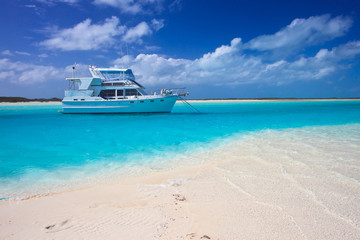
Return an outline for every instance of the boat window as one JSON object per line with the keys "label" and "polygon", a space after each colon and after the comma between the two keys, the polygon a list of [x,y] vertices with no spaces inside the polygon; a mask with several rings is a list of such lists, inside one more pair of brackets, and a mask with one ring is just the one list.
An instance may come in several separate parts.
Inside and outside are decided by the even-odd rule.
{"label": "boat window", "polygon": [[121,89],[122,90],[117,90],[117,96],[119,97],[123,97],[124,93],[125,92]]}
{"label": "boat window", "polygon": [[150,102],[154,102],[154,100],[150,100]]}
{"label": "boat window", "polygon": [[121,86],[125,85],[124,82],[115,82],[111,85],[116,86]]}
{"label": "boat window", "polygon": [[134,103],[134,101],[130,101],[130,103]]}
{"label": "boat window", "polygon": [[100,94],[99,95],[99,96],[104,98],[113,97],[115,96],[115,90],[113,89],[109,90],[101,90]]}
{"label": "boat window", "polygon": [[144,103],[144,101],[140,101],[140,103]]}
{"label": "boat window", "polygon": [[163,102],[165,100],[161,99],[160,101]]}
{"label": "boat window", "polygon": [[134,96],[142,95],[136,90],[138,89],[125,89],[125,96],[133,96],[136,95]]}
{"label": "boat window", "polygon": [[[147,95],[147,94],[143,89],[139,88],[137,89],[141,94],[142,95]],[[139,84],[138,83],[138,85],[139,85]]]}

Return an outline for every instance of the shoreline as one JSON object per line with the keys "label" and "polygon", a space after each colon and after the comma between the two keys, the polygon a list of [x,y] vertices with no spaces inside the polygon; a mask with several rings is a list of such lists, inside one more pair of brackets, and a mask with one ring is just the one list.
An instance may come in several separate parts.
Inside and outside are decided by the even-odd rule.
{"label": "shoreline", "polygon": [[[205,103],[236,102],[240,103],[242,102],[246,103],[253,102],[313,102],[320,101],[318,102],[325,101],[360,101],[360,99],[358,98],[341,98],[343,99],[323,98],[315,99],[311,98],[307,99],[308,98],[302,99],[289,99],[286,98],[282,99],[184,99],[188,102],[197,103]],[[35,102],[0,102],[0,106],[26,106],[47,105],[61,105],[62,103],[57,101],[41,102],[33,101]],[[181,102],[181,100],[177,100],[177,102]]]}
{"label": "shoreline", "polygon": [[[244,239],[358,239],[360,235],[359,225],[360,203],[356,201],[360,188],[358,182],[349,180],[349,175],[343,179],[331,171],[338,171],[342,174],[348,174],[349,163],[358,165],[356,158],[358,150],[350,138],[337,136],[339,131],[346,134],[358,134],[360,130],[358,124],[350,126],[343,125],[333,128],[321,127],[307,127],[282,131],[267,131],[228,143],[215,149],[184,157],[184,165],[175,164],[183,159],[174,159],[172,163],[164,163],[142,175],[124,178],[83,188],[29,198],[24,200],[0,201],[0,239],[23,239],[31,236],[35,239],[67,239],[72,238],[101,239],[105,236],[108,239],[235,239],[240,236]],[[346,165],[342,171],[337,159],[346,159]],[[336,160],[337,169],[330,168],[333,163],[328,158]],[[324,135],[324,129],[331,130]],[[343,151],[336,151],[340,146]],[[313,152],[314,147],[320,152]],[[175,167],[169,169],[167,165]]]}
{"label": "shoreline", "polygon": [[33,101],[35,102],[0,102],[0,106],[28,106],[45,105],[61,105],[61,102],[56,101],[44,102],[39,102]]}

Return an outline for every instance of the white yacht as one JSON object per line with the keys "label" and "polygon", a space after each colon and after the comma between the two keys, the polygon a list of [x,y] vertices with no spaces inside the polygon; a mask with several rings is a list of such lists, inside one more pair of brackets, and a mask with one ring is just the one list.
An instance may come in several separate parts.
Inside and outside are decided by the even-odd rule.
{"label": "white yacht", "polygon": [[188,95],[188,93],[184,93],[184,88],[170,89],[166,89],[160,90],[151,94],[147,94],[144,87],[135,81],[135,77],[130,69],[97,68],[92,65],[89,69],[92,75],[90,78],[66,78],[69,82],[69,89],[65,91],[65,96],[62,102],[63,113],[167,113],[171,111],[176,101],[179,97]]}

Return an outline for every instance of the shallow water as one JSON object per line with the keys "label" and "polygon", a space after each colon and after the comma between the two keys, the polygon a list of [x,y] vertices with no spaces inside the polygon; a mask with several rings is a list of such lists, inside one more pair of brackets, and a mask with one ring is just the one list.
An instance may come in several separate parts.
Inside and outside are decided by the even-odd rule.
{"label": "shallow water", "polygon": [[[322,128],[325,143],[318,147],[315,143],[308,149],[301,150],[305,157],[308,152],[315,152],[331,144],[337,136],[352,140],[353,149],[360,149],[358,130],[360,126],[360,101],[328,101],[323,102],[265,102],[243,103],[194,103],[193,105],[200,110],[201,114],[194,113],[180,102],[176,104],[171,114],[115,114],[97,115],[93,114],[75,115],[65,115],[57,112],[62,106],[0,106],[0,198],[14,198],[63,190],[78,186],[87,185],[133,174],[138,174],[156,167],[160,163],[186,157],[196,163],[201,158],[192,158],[199,152],[205,153],[235,141],[241,141],[245,138],[251,136],[258,140],[260,145],[264,131],[271,130],[303,129],[310,126],[315,130]],[[346,169],[349,160],[347,156],[329,162],[335,166],[345,166],[340,171],[355,171]],[[337,148],[329,147],[328,152],[346,149],[348,142],[336,143]],[[289,138],[309,140],[311,134],[301,135],[301,130],[298,134],[289,135]],[[280,149],[287,149],[286,141]],[[318,136],[310,141],[317,143]],[[283,153],[274,150],[274,155]],[[315,160],[321,165],[323,161]],[[330,154],[329,159],[335,158]],[[202,157],[201,161],[207,160]]]}

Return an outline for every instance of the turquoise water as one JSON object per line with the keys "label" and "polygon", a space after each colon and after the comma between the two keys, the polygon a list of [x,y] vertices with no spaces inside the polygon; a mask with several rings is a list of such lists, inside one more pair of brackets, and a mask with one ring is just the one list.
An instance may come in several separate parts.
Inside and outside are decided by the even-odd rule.
{"label": "turquoise water", "polygon": [[57,185],[66,187],[68,182],[78,182],[82,179],[86,179],[90,185],[94,178],[104,177],[108,172],[115,173],[124,167],[143,165],[170,160],[179,154],[191,153],[201,150],[214,148],[223,140],[235,136],[240,136],[268,129],[278,129],[297,128],[307,126],[319,126],[340,125],[360,123],[360,101],[324,101],[320,102],[264,102],[242,103],[192,103],[202,114],[192,113],[183,103],[177,103],[171,114],[103,114],[68,115],[59,113],[61,106],[0,106],[0,199],[44,192],[51,192]]}

